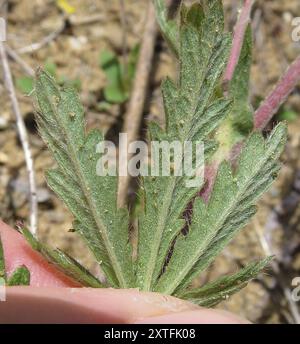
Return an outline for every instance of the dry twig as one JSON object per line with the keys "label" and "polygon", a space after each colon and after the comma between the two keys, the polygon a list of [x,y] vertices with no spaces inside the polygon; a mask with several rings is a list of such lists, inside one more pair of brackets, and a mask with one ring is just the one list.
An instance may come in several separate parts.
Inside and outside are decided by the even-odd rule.
{"label": "dry twig", "polygon": [[[154,53],[154,47],[157,35],[157,30],[154,6],[150,1],[147,13],[147,19],[144,32],[137,66],[136,70],[136,74],[134,82],[130,101],[125,116],[124,121],[123,132],[128,134],[128,143],[133,142],[137,138],[142,119],[143,112],[149,80],[149,76],[151,69],[151,65]],[[127,172],[127,176],[119,176],[118,197],[118,204],[120,207],[126,204],[128,185],[129,185],[130,177]]]}
{"label": "dry twig", "polygon": [[127,25],[126,10],[124,0],[120,0],[120,15],[122,30],[122,50],[123,64],[125,69],[125,73],[127,73],[127,64],[128,60],[127,51]]}
{"label": "dry twig", "polygon": [[31,44],[22,48],[18,49],[18,53],[21,54],[32,53],[46,46],[53,41],[64,31],[66,24],[65,19],[64,19],[60,27],[56,30],[52,32],[48,35],[43,38],[40,42],[34,43]]}
{"label": "dry twig", "polygon": [[29,144],[28,137],[26,129],[21,113],[14,86],[10,68],[7,57],[6,50],[4,44],[0,40],[0,54],[3,70],[3,75],[5,84],[12,104],[12,108],[15,115],[18,131],[19,136],[22,146],[24,153],[29,180],[30,198],[30,225],[32,233],[36,233],[37,229],[37,197],[35,177],[35,173],[34,169],[32,156]]}
{"label": "dry twig", "polygon": [[16,52],[7,45],[6,46],[6,52],[9,57],[13,60],[22,68],[25,73],[32,77],[36,76],[35,75],[35,72]]}

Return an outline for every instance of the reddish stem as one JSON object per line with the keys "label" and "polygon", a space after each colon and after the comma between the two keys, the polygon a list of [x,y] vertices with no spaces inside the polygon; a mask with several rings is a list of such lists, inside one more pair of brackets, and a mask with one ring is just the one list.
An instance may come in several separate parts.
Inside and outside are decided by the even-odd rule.
{"label": "reddish stem", "polygon": [[240,55],[244,40],[244,38],[247,26],[249,24],[251,11],[254,1],[255,0],[245,0],[241,12],[234,30],[233,43],[228,64],[225,72],[224,79],[224,85],[228,84],[232,79],[234,74],[235,69],[239,60]]}
{"label": "reddish stem", "polygon": [[[224,76],[224,87],[226,93],[226,88],[232,79],[237,65],[239,60],[244,40],[245,33],[248,25],[250,21],[250,16],[254,0],[245,0],[239,17],[236,25],[234,30],[233,41],[232,47],[229,60]],[[210,194],[212,190],[217,172],[218,167],[218,163],[213,163],[205,169],[206,187],[201,191],[200,196],[205,200],[203,201],[208,202]]]}
{"label": "reddish stem", "polygon": [[[255,113],[254,118],[254,129],[259,130],[263,130],[268,123],[293,90],[300,80],[300,55],[293,64],[289,68],[287,72],[283,77],[270,95],[266,99]],[[245,0],[243,7],[235,28],[234,31],[233,43],[228,64],[224,76],[224,85],[226,86],[231,81],[240,56],[241,51],[247,26],[250,21],[250,16],[254,0]],[[206,168],[205,175],[207,184],[201,192],[200,195],[207,203],[211,193],[217,172],[218,164],[213,163]],[[240,143],[231,151],[231,160],[236,161],[242,146]]]}
{"label": "reddish stem", "polygon": [[[285,102],[287,98],[294,89],[300,80],[300,55],[291,65],[288,69],[286,73],[281,79],[275,88],[257,110],[254,115],[254,129],[259,130],[263,130],[272,118],[277,112],[280,106]],[[218,166],[216,164],[208,167],[209,172],[206,177],[208,187],[201,192],[201,195],[206,202],[212,189],[215,177],[217,172],[212,170],[217,170]],[[239,144],[233,148],[231,154],[231,161],[234,155],[234,161],[236,161],[242,146]]]}
{"label": "reddish stem", "polygon": [[272,92],[260,106],[254,115],[254,127],[259,130],[263,130],[272,118],[277,112],[281,105],[283,104],[294,89],[300,80],[300,55],[291,65],[288,69],[286,73],[281,79]]}
{"label": "reddish stem", "polygon": [[211,194],[218,168],[218,164],[216,162],[212,162],[211,165],[206,166],[205,169],[205,177],[206,183],[204,187],[200,192],[200,197],[202,197],[206,204],[209,200],[210,194]]}

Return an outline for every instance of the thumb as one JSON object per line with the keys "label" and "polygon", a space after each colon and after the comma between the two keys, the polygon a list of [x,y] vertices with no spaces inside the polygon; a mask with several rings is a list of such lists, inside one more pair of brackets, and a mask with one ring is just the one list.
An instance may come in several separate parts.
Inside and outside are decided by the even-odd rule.
{"label": "thumb", "polygon": [[0,302],[0,323],[28,323],[43,324],[47,323],[66,324],[77,323],[81,324],[88,323],[99,324],[103,323],[110,324],[130,324],[137,323],[152,324],[156,323],[161,324],[190,323],[194,324],[221,323],[231,324],[244,323],[246,322],[231,314],[223,312],[204,309],[185,301],[173,297],[155,293],[145,292],[140,292],[134,289],[127,290],[121,289],[61,288],[12,287],[7,288],[6,302]]}
{"label": "thumb", "polygon": [[45,260],[38,252],[34,251],[22,236],[21,234],[4,223],[0,219],[0,236],[3,246],[6,270],[8,276],[17,268],[22,265],[26,266],[30,272],[30,285],[44,287],[44,286],[53,287],[81,287],[78,283],[70,279]]}
{"label": "thumb", "polygon": [[198,309],[198,307],[187,302],[171,297],[155,293],[143,293],[133,289],[128,290],[80,288],[48,288],[26,287],[6,287],[6,302],[0,302],[0,323],[112,323],[132,323],[143,320],[145,318]]}

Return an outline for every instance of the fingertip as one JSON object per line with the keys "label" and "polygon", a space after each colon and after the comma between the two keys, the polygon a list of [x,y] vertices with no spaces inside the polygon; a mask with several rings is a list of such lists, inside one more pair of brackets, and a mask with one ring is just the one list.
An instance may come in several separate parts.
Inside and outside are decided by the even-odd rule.
{"label": "fingertip", "polygon": [[3,247],[5,262],[5,266],[7,275],[10,276],[13,271],[24,264],[30,272],[30,286],[47,287],[81,287],[81,285],[75,281],[72,280],[46,261],[42,255],[33,250],[21,234],[4,223],[0,219],[0,234]]}
{"label": "fingertip", "polygon": [[157,316],[140,319],[134,323],[139,324],[251,324],[248,321],[235,315],[228,312],[210,309],[201,309],[199,310],[189,311],[177,313],[173,313],[160,316]]}

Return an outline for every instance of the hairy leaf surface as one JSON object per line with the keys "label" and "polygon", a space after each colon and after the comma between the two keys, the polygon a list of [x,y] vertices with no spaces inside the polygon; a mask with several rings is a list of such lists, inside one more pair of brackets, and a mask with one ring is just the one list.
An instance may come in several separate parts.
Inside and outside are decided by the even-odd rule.
{"label": "hairy leaf surface", "polygon": [[54,265],[62,272],[68,276],[82,284],[84,286],[89,287],[100,288],[104,285],[94,276],[86,269],[75,260],[65,253],[58,249],[52,249],[38,241],[26,228],[22,228],[21,232],[27,241],[33,249],[43,255],[44,258],[49,262]]}
{"label": "hairy leaf surface", "polygon": [[255,204],[259,197],[271,184],[277,175],[279,168],[278,159],[283,150],[286,140],[286,128],[284,124],[280,124],[273,131],[269,138],[265,141],[262,135],[258,133],[252,134],[246,143],[239,160],[237,171],[233,172],[228,162],[221,163],[209,203],[207,204],[200,198],[195,201],[192,223],[188,234],[177,239],[173,254],[164,274],[159,281],[156,290],[160,292],[171,294],[179,287],[185,287],[195,278],[220,251],[232,236],[249,221],[256,211]]}
{"label": "hairy leaf surface", "polygon": [[126,210],[117,208],[116,202],[117,186],[117,178],[110,176],[98,176],[96,168],[100,154],[96,153],[96,146],[103,141],[103,136],[98,130],[85,134],[83,111],[77,95],[72,89],[59,88],[51,77],[47,73],[40,71],[37,77],[35,88],[39,111],[36,117],[40,134],[52,152],[58,165],[58,169],[50,170],[47,174],[47,180],[49,185],[67,205],[76,219],[75,227],[85,240],[89,246],[112,286],[125,288],[133,285],[133,274],[131,260],[131,250],[128,240],[128,214]]}
{"label": "hairy leaf surface", "polygon": [[250,101],[249,87],[250,83],[250,75],[252,59],[252,32],[250,24],[246,32],[239,60],[232,79],[227,85],[224,85],[227,90],[228,95],[233,101],[233,105],[229,114],[220,127],[215,138],[219,141],[219,148],[215,158],[218,161],[222,161],[226,155],[230,154],[232,147],[245,139],[249,134],[253,128],[253,110]]}
{"label": "hairy leaf surface", "polygon": [[[180,74],[178,84],[167,78],[162,87],[166,118],[166,126],[164,130],[153,124],[149,127],[151,140],[180,141],[182,144],[187,141],[205,141],[229,111],[232,102],[225,100],[212,100],[215,89],[224,70],[230,47],[230,38],[224,32],[224,21],[221,1],[204,1],[202,6],[193,6],[189,9],[183,8],[181,17],[179,57],[180,61]],[[139,287],[144,290],[151,290],[162,271],[173,241],[184,225],[182,214],[187,204],[200,188],[188,188],[184,183],[188,178],[172,176],[171,177],[145,178],[143,184],[145,203],[145,210],[139,224],[139,239],[137,277]],[[204,12],[204,18],[200,23],[194,19],[201,17]]]}
{"label": "hairy leaf surface", "polygon": [[161,30],[164,37],[170,48],[177,57],[179,53],[179,46],[178,42],[179,34],[178,26],[176,22],[176,20],[168,18],[168,11],[164,0],[154,0],[154,4],[156,12],[156,17]]}
{"label": "hairy leaf surface", "polygon": [[8,280],[7,285],[10,286],[26,286],[30,285],[30,273],[26,266],[23,265],[23,266],[18,267],[12,274]]}
{"label": "hairy leaf surface", "polygon": [[250,264],[236,273],[230,276],[225,276],[220,278],[213,282],[207,284],[200,288],[197,288],[190,290],[185,291],[176,296],[178,296],[189,301],[197,304],[203,307],[212,307],[223,301],[228,299],[232,295],[244,288],[254,278],[268,266],[272,258],[267,258],[258,262],[254,262]]}
{"label": "hairy leaf surface", "polygon": [[[269,259],[253,263],[232,276],[226,276],[194,290],[189,287],[194,278],[199,276],[256,212],[256,203],[263,192],[267,190],[279,171],[279,157],[283,150],[286,138],[285,124],[278,125],[266,139],[259,133],[248,134],[252,129],[252,110],[249,104],[249,83],[251,59],[251,31],[249,27],[235,75],[228,86],[228,97],[223,98],[220,94],[223,73],[228,61],[232,35],[225,33],[222,0],[202,0],[188,7],[178,2],[180,6],[180,18],[170,17],[163,0],[154,0],[158,21],[164,36],[178,59],[178,80],[166,78],[161,87],[165,113],[165,127],[160,127],[156,122],[149,123],[149,137],[151,141],[151,159],[162,150],[160,144],[167,143],[169,152],[174,153],[172,158],[159,153],[158,161],[150,165],[151,173],[159,163],[156,174],[142,178],[138,194],[140,198],[140,210],[132,213],[132,218],[129,222],[128,210],[117,208],[117,176],[98,176],[97,169],[101,155],[96,147],[105,140],[100,131],[85,132],[83,109],[76,94],[72,89],[58,86],[50,75],[42,71],[38,72],[35,87],[35,92],[39,110],[36,115],[39,131],[55,158],[58,167],[47,172],[47,183],[63,201],[74,215],[73,229],[84,239],[106,276],[107,283],[103,284],[72,258],[59,250],[54,250],[41,243],[26,230],[21,231],[33,248],[42,254],[62,271],[85,286],[94,287],[137,288],[148,291],[156,291],[181,297],[204,306],[213,306],[243,287],[268,264]],[[213,166],[219,166],[215,182],[209,200],[205,202],[197,196],[204,184],[188,187],[195,175],[176,175],[176,157],[184,164],[185,155],[175,153],[174,142],[179,143],[182,150],[186,143],[191,143],[194,149],[200,142],[204,144],[204,159],[206,163],[213,156]],[[138,235],[137,254],[133,255],[129,240],[131,223],[135,223],[138,222]],[[241,142],[242,151],[239,159],[233,166],[227,160],[236,142]],[[5,278],[3,253],[0,244],[0,284]],[[22,267],[16,272],[15,281],[26,281],[26,271]],[[203,160],[195,167],[196,155],[193,151],[191,169],[203,168]],[[185,218],[187,207],[195,199],[191,218]],[[170,164],[168,174],[163,172],[162,163]],[[118,74],[115,67],[110,72],[114,77]]]}

